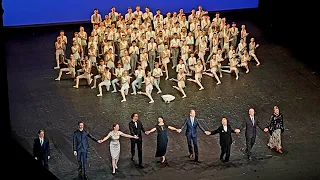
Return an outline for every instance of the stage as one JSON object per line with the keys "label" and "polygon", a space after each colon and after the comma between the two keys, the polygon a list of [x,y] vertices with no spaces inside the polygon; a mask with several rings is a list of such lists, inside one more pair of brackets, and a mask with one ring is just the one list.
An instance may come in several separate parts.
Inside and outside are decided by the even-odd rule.
{"label": "stage", "polygon": [[[260,44],[257,55],[261,63],[259,67],[255,66],[255,62],[250,62],[250,74],[245,74],[245,69],[240,69],[240,78],[236,80],[234,74],[223,74],[221,85],[217,85],[213,78],[205,76],[202,82],[204,90],[198,91],[199,87],[195,83],[187,82],[185,91],[188,97],[181,100],[181,94],[171,87],[177,83],[161,79],[160,86],[164,94],[173,94],[177,99],[166,105],[154,89],[153,95],[155,103],[150,105],[147,97],[140,95],[128,95],[126,102],[121,103],[121,93],[104,92],[103,97],[97,97],[98,89],[90,89],[82,80],[78,90],[73,88],[74,82],[63,77],[60,82],[54,81],[58,74],[54,68],[54,42],[58,33],[57,28],[47,28],[43,31],[37,30],[12,35],[8,37],[6,46],[7,52],[9,98],[11,121],[14,136],[26,150],[32,153],[32,143],[39,129],[44,129],[51,142],[51,158],[49,162],[50,169],[60,180],[69,180],[77,177],[77,163],[72,151],[72,136],[77,127],[77,121],[85,121],[86,129],[96,137],[100,138],[107,134],[112,128],[112,123],[119,123],[121,131],[129,133],[128,125],[132,112],[138,112],[145,128],[150,129],[156,124],[158,116],[163,116],[167,124],[177,127],[181,126],[191,109],[195,109],[198,117],[206,130],[213,130],[221,124],[221,117],[227,117],[233,129],[239,127],[248,111],[249,107],[254,107],[263,124],[266,125],[274,105],[278,105],[284,117],[283,154],[270,151],[266,145],[270,134],[259,131],[253,151],[253,162],[247,162],[244,152],[245,146],[244,133],[234,134],[230,163],[220,163],[219,158],[220,149],[218,136],[206,136],[201,134],[198,139],[200,151],[199,156],[201,163],[190,162],[188,158],[187,143],[183,133],[170,132],[167,158],[169,165],[163,168],[154,158],[156,146],[156,133],[143,137],[143,161],[145,169],[137,169],[130,160],[130,139],[121,138],[121,152],[118,171],[115,179],[217,179],[304,179],[316,179],[320,174],[319,160],[320,152],[319,120],[320,104],[320,77],[290,55],[288,50],[268,42],[263,37],[259,29],[249,22],[236,22],[247,25],[248,32],[256,38],[256,42]],[[90,141],[90,147],[88,157],[89,169],[88,175],[91,180],[112,179],[110,157],[108,141],[101,145]],[[77,24],[65,27],[66,34],[70,43],[73,32],[79,29]],[[175,73],[170,69],[170,77],[175,77]]]}

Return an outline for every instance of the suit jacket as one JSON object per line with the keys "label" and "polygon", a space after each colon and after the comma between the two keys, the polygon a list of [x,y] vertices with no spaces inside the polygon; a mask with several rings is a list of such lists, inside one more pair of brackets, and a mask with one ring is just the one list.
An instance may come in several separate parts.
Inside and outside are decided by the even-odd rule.
{"label": "suit jacket", "polygon": [[227,131],[224,131],[223,125],[222,125],[215,130],[211,132],[211,135],[214,135],[219,133],[220,137],[220,146],[224,147],[227,146],[231,145],[232,143],[232,138],[231,133],[235,133],[234,131],[228,123],[227,126]]}
{"label": "suit jacket", "polygon": [[34,157],[38,157],[36,158],[40,160],[47,159],[48,159],[48,156],[50,156],[50,143],[48,139],[46,138],[44,138],[42,146],[41,147],[40,138],[35,138],[37,139],[34,139],[33,149],[33,153]]}
{"label": "suit jacket", "polygon": [[[142,141],[142,137],[141,130],[144,134],[145,132],[145,130],[141,121],[139,120],[135,121],[137,122],[137,126],[136,128],[135,123],[134,121],[130,121],[129,124],[130,135],[131,134],[133,136],[135,135],[139,137],[138,141]],[[135,139],[130,139],[133,140],[137,140]]]}
{"label": "suit jacket", "polygon": [[199,127],[204,134],[205,130],[202,126],[197,118],[194,118],[194,122],[192,126],[191,119],[189,116],[185,121],[181,128],[183,130],[185,127],[186,129],[185,135],[191,137],[197,137],[197,127]]}
{"label": "suit jacket", "polygon": [[260,124],[259,118],[256,116],[254,116],[254,125],[252,122],[250,116],[248,116],[244,119],[246,120],[243,122],[241,127],[240,128],[241,131],[243,128],[246,128],[245,135],[246,138],[249,138],[256,137],[256,129],[257,125],[262,131],[263,129],[263,128]]}
{"label": "suit jacket", "polygon": [[73,137],[73,151],[82,152],[88,152],[89,145],[88,141],[88,137],[94,141],[97,142],[99,141],[91,135],[91,134],[84,130],[81,132],[79,129],[75,131]]}

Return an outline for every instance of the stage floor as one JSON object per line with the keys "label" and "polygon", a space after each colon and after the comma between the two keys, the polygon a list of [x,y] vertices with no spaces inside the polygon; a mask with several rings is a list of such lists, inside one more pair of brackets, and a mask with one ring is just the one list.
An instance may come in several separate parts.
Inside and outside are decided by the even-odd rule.
{"label": "stage floor", "polygon": [[[116,177],[120,179],[201,179],[269,179],[273,178],[282,179],[317,179],[320,174],[319,158],[320,154],[319,116],[320,108],[320,77],[290,55],[286,49],[266,42],[256,27],[246,22],[248,32],[256,37],[256,41],[261,44],[256,53],[263,65],[256,67],[254,62],[250,63],[250,73],[246,74],[242,68],[239,80],[235,79],[234,75],[223,73],[222,85],[216,85],[214,80],[206,75],[203,79],[204,91],[198,91],[199,87],[191,82],[187,82],[186,92],[187,98],[181,100],[181,94],[171,87],[176,83],[161,79],[161,87],[164,94],[173,94],[177,99],[169,104],[165,104],[154,89],[153,95],[155,103],[150,105],[147,97],[141,95],[127,96],[127,102],[121,103],[121,93],[108,93],[101,97],[97,97],[98,89],[93,90],[86,86],[81,86],[77,89],[73,88],[74,83],[70,80],[53,81],[57,76],[57,71],[53,70],[54,62],[54,42],[58,31],[53,30],[37,31],[8,37],[7,47],[8,75],[9,96],[12,128],[17,139],[31,154],[33,140],[37,135],[38,129],[44,129],[51,142],[51,158],[49,162],[50,169],[60,180],[67,180],[74,179],[77,175],[77,163],[72,151],[72,136],[77,127],[77,121],[84,121],[88,130],[99,139],[111,131],[113,122],[119,123],[121,131],[128,133],[128,125],[131,113],[138,112],[145,128],[150,130],[157,122],[157,117],[162,115],[169,125],[180,127],[187,116],[190,109],[195,109],[202,124],[207,130],[213,130],[220,125],[221,117],[227,117],[232,127],[236,128],[241,124],[247,112],[249,107],[254,107],[263,124],[266,124],[274,105],[278,105],[284,116],[285,131],[283,135],[283,155],[271,151],[267,148],[268,134],[258,130],[256,143],[253,149],[253,161],[248,163],[244,155],[245,142],[244,133],[233,135],[234,142],[232,146],[230,163],[223,164],[219,162],[219,136],[206,136],[199,133],[200,163],[190,162],[186,156],[188,155],[186,139],[183,133],[170,132],[167,157],[169,166],[161,167],[154,158],[156,146],[156,133],[143,137],[143,160],[145,169],[137,169],[130,160],[130,139],[121,138],[121,152],[118,171]],[[91,180],[112,179],[108,141],[101,145],[90,141],[90,148],[88,158],[89,167],[88,175]],[[66,33],[70,42],[73,32],[77,30],[79,26],[70,26]]]}

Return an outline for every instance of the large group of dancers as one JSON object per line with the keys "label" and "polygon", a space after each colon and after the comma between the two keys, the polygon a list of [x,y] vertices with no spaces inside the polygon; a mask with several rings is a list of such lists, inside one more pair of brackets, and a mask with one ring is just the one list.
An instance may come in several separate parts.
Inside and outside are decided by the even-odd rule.
{"label": "large group of dancers", "polygon": [[[78,88],[81,79],[86,79],[92,89],[99,88],[98,97],[103,95],[103,85],[109,92],[111,85],[113,93],[120,91],[122,96],[121,102],[126,101],[126,97],[129,93],[129,88],[132,87],[131,95],[141,94],[145,95],[150,99],[149,103],[153,103],[152,92],[154,86],[158,94],[162,93],[160,86],[161,76],[165,76],[165,80],[172,80],[178,84],[172,87],[181,92],[183,98],[187,97],[184,90],[186,80],[196,83],[202,91],[204,87],[201,82],[202,75],[208,75],[216,80],[217,84],[221,84],[222,72],[234,73],[237,80],[239,76],[239,68],[245,68],[245,73],[249,73],[249,62],[253,59],[258,67],[260,63],[255,53],[259,46],[253,38],[248,38],[248,33],[244,24],[240,30],[235,22],[228,24],[225,17],[221,17],[218,11],[212,21],[207,11],[200,6],[196,9],[192,9],[190,15],[186,15],[183,9],[172,13],[168,12],[164,18],[160,9],[156,9],[156,14],[152,13],[148,6],[143,13],[139,6],[135,6],[135,12],[130,6],[125,16],[117,12],[116,7],[112,7],[110,13],[105,15],[103,20],[97,8],[91,17],[93,29],[89,35],[81,25],[79,32],[75,32],[72,40],[71,55],[67,57],[66,50],[68,39],[62,30],[55,43],[56,69],[60,69],[58,77],[54,80],[60,81],[63,73],[70,74],[75,81],[74,87]],[[170,62],[177,75],[169,75],[168,66]],[[141,92],[142,84],[145,84],[145,91]],[[97,68],[97,74],[92,70]],[[101,82],[97,83],[100,78]]]}

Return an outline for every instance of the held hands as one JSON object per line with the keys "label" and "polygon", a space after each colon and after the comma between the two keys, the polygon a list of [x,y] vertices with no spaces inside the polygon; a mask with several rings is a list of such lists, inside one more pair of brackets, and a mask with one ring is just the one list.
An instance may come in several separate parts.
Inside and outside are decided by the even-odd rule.
{"label": "held hands", "polygon": [[268,128],[264,128],[264,132],[268,132]]}
{"label": "held hands", "polygon": [[75,150],[74,152],[74,156],[77,156],[77,152]]}
{"label": "held hands", "polygon": [[146,131],[145,134],[148,135],[150,134],[150,131]]}
{"label": "held hands", "polygon": [[136,135],[134,135],[134,139],[138,139],[140,138]]}
{"label": "held hands", "polygon": [[236,129],[233,131],[237,134],[240,133],[240,129]]}
{"label": "held hands", "polygon": [[179,133],[181,133],[182,130],[180,129],[175,130]]}
{"label": "held hands", "polygon": [[209,131],[205,131],[206,136],[207,135],[211,135],[211,132]]}
{"label": "held hands", "polygon": [[50,156],[48,156],[48,161],[50,158]]}
{"label": "held hands", "polygon": [[100,144],[104,141],[101,140],[96,141]]}

